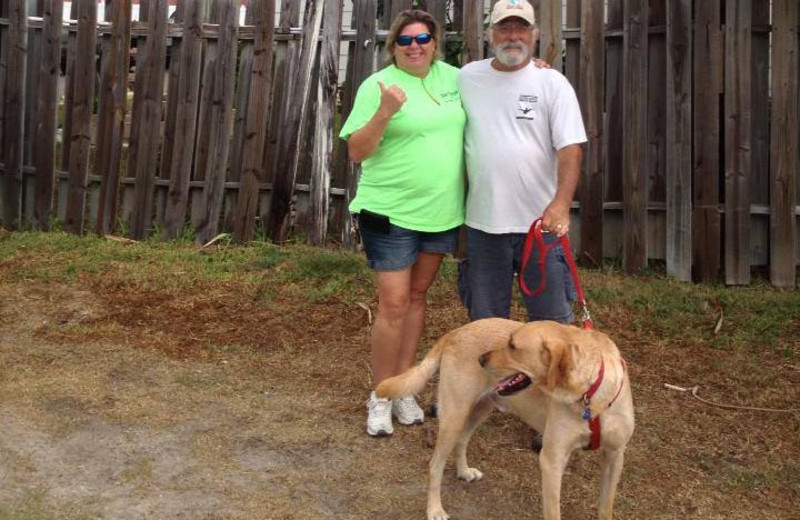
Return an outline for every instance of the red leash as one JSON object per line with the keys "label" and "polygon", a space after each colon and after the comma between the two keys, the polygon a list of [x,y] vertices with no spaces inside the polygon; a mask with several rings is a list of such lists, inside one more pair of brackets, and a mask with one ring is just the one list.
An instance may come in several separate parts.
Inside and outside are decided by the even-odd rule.
{"label": "red leash", "polygon": [[[538,295],[546,289],[546,257],[549,251],[558,244],[562,246],[578,297],[578,301],[582,308],[583,312],[581,320],[583,329],[595,330],[580,283],[576,263],[570,245],[568,237],[565,235],[547,245],[544,241],[543,232],[541,227],[542,219],[538,218],[533,222],[527,234],[523,252],[521,271],[519,279],[521,290],[527,295],[531,297]],[[600,410],[593,417],[591,411],[591,399],[604,380],[605,368],[604,361],[602,357],[597,379],[583,395],[581,401],[583,408],[582,419],[588,422],[590,433],[590,441],[586,449],[591,450],[598,450],[601,445],[601,433]],[[541,278],[540,285],[532,292],[528,287],[524,278],[524,273],[532,255],[534,244],[538,246],[539,254],[538,260]],[[611,406],[620,394],[624,383],[624,379],[611,401],[606,405],[605,409]],[[626,371],[626,362],[621,358],[622,369],[623,375]]]}
{"label": "red leash", "polygon": [[[520,288],[526,295],[533,297],[545,290],[546,286],[545,272],[546,268],[546,257],[549,251],[558,244],[562,246],[577,293],[578,301],[582,308],[583,313],[581,319],[583,329],[594,330],[594,325],[591,318],[579,279],[577,267],[570,245],[569,240],[566,234],[548,245],[545,244],[541,227],[542,219],[538,218],[532,224],[527,234],[524,246],[519,279]],[[539,255],[538,261],[541,277],[541,282],[535,291],[531,291],[526,284],[524,274],[531,257],[534,244],[538,245]]]}

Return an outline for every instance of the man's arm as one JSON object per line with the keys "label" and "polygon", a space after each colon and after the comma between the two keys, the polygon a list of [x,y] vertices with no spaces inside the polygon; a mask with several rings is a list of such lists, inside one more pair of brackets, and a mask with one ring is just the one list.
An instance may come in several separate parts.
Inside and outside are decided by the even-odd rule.
{"label": "man's arm", "polygon": [[557,190],[554,198],[544,211],[542,222],[542,230],[554,233],[559,237],[565,235],[569,229],[569,217],[571,205],[580,180],[583,153],[581,144],[574,144],[563,147],[557,151],[558,164],[557,171]]}

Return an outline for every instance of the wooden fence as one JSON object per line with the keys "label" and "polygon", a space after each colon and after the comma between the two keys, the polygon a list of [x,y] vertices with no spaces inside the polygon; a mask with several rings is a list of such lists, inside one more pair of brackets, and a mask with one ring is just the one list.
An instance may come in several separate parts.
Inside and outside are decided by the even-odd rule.
{"label": "wooden fence", "polygon": [[[354,0],[352,21],[342,22],[342,2],[331,0],[249,0],[244,25],[239,26],[239,0],[179,0],[176,17],[169,19],[167,0],[142,0],[139,21],[131,21],[131,0],[115,0],[100,22],[94,0],[75,0],[66,14],[62,0],[35,0],[35,12],[27,11],[28,0],[0,0],[0,213],[4,227],[50,229],[55,220],[70,232],[125,233],[138,240],[156,232],[168,240],[189,231],[201,242],[227,231],[245,242],[259,232],[280,243],[293,230],[303,232],[314,245],[336,240],[352,246],[347,203],[354,194],[358,172],[334,134],[338,116],[347,117],[357,85],[374,70],[391,17],[412,0]],[[566,74],[579,93],[589,137],[582,186],[574,208],[573,241],[584,264],[600,264],[602,257],[620,257],[627,272],[640,271],[650,259],[664,259],[669,273],[681,279],[723,280],[729,284],[749,284],[752,267],[767,267],[773,285],[794,288],[798,271],[799,112],[798,0],[567,0],[535,2],[540,30],[540,54]],[[415,0],[448,24],[448,41],[462,44],[462,62],[485,57],[483,30],[488,0]],[[346,78],[339,78],[340,45],[348,47]]]}

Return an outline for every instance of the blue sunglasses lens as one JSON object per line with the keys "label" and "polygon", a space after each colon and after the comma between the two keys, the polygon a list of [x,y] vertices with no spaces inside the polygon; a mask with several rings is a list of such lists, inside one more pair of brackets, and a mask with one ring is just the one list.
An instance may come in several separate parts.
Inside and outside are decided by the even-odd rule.
{"label": "blue sunglasses lens", "polygon": [[400,46],[411,46],[412,41],[416,41],[418,45],[424,45],[431,42],[432,38],[431,34],[427,33],[423,33],[412,37],[413,36],[404,35],[398,36],[396,40],[396,44]]}

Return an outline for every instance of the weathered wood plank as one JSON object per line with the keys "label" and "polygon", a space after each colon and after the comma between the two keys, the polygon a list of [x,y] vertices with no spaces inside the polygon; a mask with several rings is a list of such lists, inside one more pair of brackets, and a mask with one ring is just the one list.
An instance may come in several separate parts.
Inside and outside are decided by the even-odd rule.
{"label": "weathered wood plank", "polygon": [[[271,96],[271,114],[264,159],[266,179],[272,181],[276,176],[279,151],[279,137],[284,129],[283,123],[286,119],[291,108],[287,100],[293,90],[292,83],[296,75],[296,69],[299,65],[300,57],[300,46],[298,41],[279,41],[276,47],[274,57],[274,72]],[[291,27],[297,27],[300,23],[300,0],[283,0],[278,32],[282,34],[288,33]]]}
{"label": "weathered wood plank", "polygon": [[150,0],[148,12],[149,35],[137,58],[136,95],[142,95],[141,103],[137,106],[141,109],[139,132],[131,137],[129,172],[136,180],[134,199],[135,203],[130,222],[130,234],[133,239],[140,240],[148,236],[153,218],[153,200],[156,174],[159,162],[158,158],[159,146],[161,142],[161,123],[165,72],[164,67],[166,52],[167,0]]}
{"label": "weathered wood plank", "polygon": [[[577,39],[570,39],[565,42],[565,59],[563,65],[565,75],[578,92],[581,84],[580,73],[582,60],[581,55],[582,38]],[[582,17],[581,0],[567,0],[566,23],[568,28],[580,30],[582,26],[581,21]],[[603,14],[599,13],[599,19],[595,22],[602,27],[603,22]]]}
{"label": "weathered wood plank", "polygon": [[[77,36],[78,36],[77,31],[71,31],[67,34],[66,51],[65,90],[64,94],[61,161],[61,168],[67,169],[70,162],[70,157],[71,147],[69,144],[69,138],[72,134],[72,125],[74,106],[75,80],[75,71]],[[78,12],[79,2],[72,2],[69,17],[70,20],[77,20],[79,17]],[[80,24],[75,24],[77,28]]]}
{"label": "weathered wood plank", "polygon": [[216,66],[213,85],[212,108],[209,114],[210,134],[209,142],[211,152],[208,163],[208,171],[202,176],[205,181],[202,197],[201,215],[196,231],[196,240],[200,243],[205,243],[211,240],[218,232],[224,192],[224,185],[228,168],[233,116],[234,85],[236,76],[236,66],[239,19],[239,0],[217,0],[222,31],[218,42]]}
{"label": "weathered wood plank", "polygon": [[544,1],[540,2],[539,17],[537,21],[540,31],[540,38],[539,42],[540,56],[553,66],[553,68],[559,71],[563,71],[563,60],[562,56],[563,46],[562,21],[563,19],[561,2]]}
{"label": "weathered wood plank", "polygon": [[[354,5],[353,27],[356,31],[356,39],[354,53],[350,58],[353,62],[352,68],[349,72],[349,88],[345,93],[343,104],[347,109],[347,113],[343,112],[342,117],[345,120],[352,106],[358,88],[365,78],[372,74],[374,65],[375,37],[377,4],[376,0],[355,0]],[[352,220],[349,213],[346,209],[355,196],[360,173],[360,166],[350,161],[348,167],[347,182],[345,200],[342,205],[345,209],[342,215],[342,236],[344,245],[351,249],[357,246]]]}
{"label": "weathered wood plank", "polygon": [[800,177],[800,156],[798,150],[800,131],[797,116],[800,112],[800,97],[797,86],[800,81],[800,47],[798,39],[798,26],[800,22],[800,4],[794,0],[774,0],[772,4],[773,18],[772,109],[771,154],[770,167],[771,186],[770,217],[770,280],[774,286],[792,288],[796,286],[797,261],[797,224],[796,220],[797,184]]}
{"label": "weathered wood plank", "polygon": [[[354,231],[351,227],[351,217],[347,206],[348,202],[347,197],[337,198],[332,202],[330,220],[331,232],[336,232],[343,244],[351,244],[349,234]],[[351,167],[348,156],[347,144],[343,140],[339,140],[335,149],[334,164],[331,184],[333,189],[344,188],[346,193]],[[351,110],[353,101],[351,95],[355,89],[352,85],[355,61],[352,57],[355,55],[355,42],[348,42],[348,57],[347,68],[345,72],[345,80],[341,88],[341,122],[345,121]]]}
{"label": "weathered wood plank", "polygon": [[[167,95],[164,118],[164,135],[159,156],[160,162],[158,172],[159,180],[168,179],[174,148],[179,137],[176,132],[178,104],[178,90],[180,81],[179,72],[180,52],[182,38],[167,36],[167,70],[165,80],[167,84],[166,89]],[[168,189],[156,183],[155,196],[155,219],[159,226],[163,227]],[[167,35],[181,27],[182,13],[185,0],[179,0],[175,10],[168,22]]]}
{"label": "weathered wood plank", "polygon": [[[204,176],[208,171],[208,164],[211,159],[212,150],[210,144],[212,128],[209,122],[210,112],[212,108],[215,79],[214,75],[217,67],[219,38],[212,40],[207,40],[204,49],[203,68],[201,77],[197,134],[197,141],[195,145],[195,164],[192,175],[193,180],[205,180]],[[210,0],[210,22],[219,25],[219,9],[217,0]],[[194,206],[191,216],[192,225],[197,225],[196,204]]]}
{"label": "weathered wood plank", "polygon": [[[623,198],[623,98],[622,81],[623,59],[623,42],[621,38],[606,38],[605,69],[605,128],[604,169],[605,175],[604,192],[604,201],[621,202]],[[607,31],[612,32],[621,32],[624,24],[623,9],[623,0],[609,0],[607,7]],[[604,247],[604,255],[611,256],[618,254],[617,247],[608,248]]]}
{"label": "weathered wood plank", "polygon": [[333,164],[334,136],[334,121],[338,83],[337,79],[340,41],[340,4],[336,2],[327,2],[324,8],[322,43],[320,51],[319,82],[317,92],[317,112],[314,127],[314,144],[310,183],[309,218],[309,229],[308,240],[310,245],[322,246],[326,243],[328,232],[328,219],[330,203],[331,172]]}
{"label": "weathered wood plank", "polygon": [[[9,34],[8,24],[0,26],[0,145],[2,147],[5,123],[5,91],[8,62]],[[8,18],[9,0],[0,0],[0,16],[6,19]],[[2,150],[0,147],[0,159],[2,159]],[[0,206],[2,203],[2,196],[0,196]],[[2,214],[0,211],[0,218],[2,218]]]}
{"label": "weathered wood plank", "polygon": [[[752,125],[751,137],[752,141],[751,160],[753,167],[750,179],[750,204],[770,205],[770,170],[767,166],[770,162],[770,125],[771,113],[770,84],[770,57],[771,37],[770,32],[754,30],[758,27],[769,27],[771,2],[763,1],[754,1],[752,5],[751,61]],[[751,254],[755,265],[758,256],[763,264],[768,262],[767,255],[768,251],[767,236],[763,236],[761,251],[754,251],[755,240],[751,240]]]}
{"label": "weathered wood plank", "polygon": [[280,243],[285,240],[289,231],[293,190],[300,156],[300,149],[296,144],[302,136],[302,125],[308,110],[311,77],[318,49],[319,35],[323,11],[323,0],[307,0],[305,10],[301,62],[294,85],[291,105],[295,111],[285,121],[284,132],[280,135],[278,165],[270,205],[268,221],[268,234],[274,242]]}
{"label": "weathered wood plank", "polygon": [[472,61],[483,59],[484,55],[484,45],[483,41],[484,31],[483,27],[484,11],[484,4],[483,0],[464,0],[463,13],[464,22],[463,33],[462,62],[465,64]]}
{"label": "weathered wood plank", "polygon": [[[253,77],[253,70],[255,54],[255,41],[247,41],[239,42],[239,64],[234,103],[233,135],[231,144],[230,161],[228,176],[228,181],[240,181],[242,176],[245,136],[245,124],[250,116],[248,108]],[[235,232],[238,207],[238,192],[225,192],[224,197],[224,228]],[[256,12],[260,7],[258,2],[252,2],[248,4],[245,20],[245,25],[254,25]],[[264,109],[269,111],[269,91],[264,93],[267,103]],[[260,153],[263,157],[263,148]]]}
{"label": "weathered wood plank", "polygon": [[446,29],[447,17],[447,0],[428,0],[425,4],[425,10],[431,14],[440,25],[442,29],[442,37],[438,43],[438,47],[440,52],[444,53],[446,39],[444,33]]}
{"label": "weathered wood plank", "polygon": [[10,0],[8,5],[11,24],[5,41],[7,65],[4,97],[2,100],[4,107],[2,154],[4,165],[2,180],[3,196],[3,224],[10,229],[16,229],[21,225],[22,211],[23,154],[24,110],[26,98],[25,84],[27,61],[27,44],[28,36],[26,0]]}
{"label": "weathered wood plank", "polygon": [[693,53],[693,83],[694,99],[693,122],[694,149],[693,156],[693,209],[692,224],[694,279],[714,282],[719,277],[721,265],[721,249],[720,174],[720,100],[723,90],[723,39],[720,2],[695,2],[695,23]]}
{"label": "weathered wood plank", "polygon": [[[666,202],[666,127],[667,107],[665,102],[667,65],[666,60],[667,51],[665,30],[661,29],[657,32],[649,30],[653,28],[663,28],[666,24],[665,0],[649,0],[648,17],[648,44],[647,55],[648,73],[647,88],[648,92],[647,113],[647,146],[644,158],[647,175],[646,198],[648,205],[654,202],[662,203]],[[659,257],[657,250],[663,250],[664,243],[648,240],[648,257]],[[647,233],[652,235],[653,231],[648,229]],[[663,252],[660,257],[664,257]]]}
{"label": "weathered wood plank", "polygon": [[63,3],[59,0],[44,0],[43,11],[44,24],[42,44],[39,48],[40,55],[37,74],[39,87],[36,100],[38,118],[36,130],[38,137],[34,146],[33,163],[36,169],[36,176],[34,210],[34,225],[41,230],[50,230],[52,225],[55,182],[55,164],[58,91],[61,28],[63,16]]}
{"label": "weathered wood plank", "polygon": [[70,135],[65,135],[65,146],[69,147],[69,169],[68,192],[66,206],[65,230],[77,234],[84,234],[85,207],[89,169],[91,138],[91,121],[93,109],[93,99],[95,72],[95,51],[97,15],[97,4],[93,2],[81,2],[78,6],[78,31],[75,49],[73,109],[71,131]]}
{"label": "weathered wood plank", "polygon": [[647,135],[648,23],[648,0],[624,0],[623,92],[624,96],[623,123],[623,140],[625,144],[623,151],[623,221],[624,225],[623,250],[623,269],[629,273],[639,272],[647,266],[647,176],[646,165]]}
{"label": "weathered wood plank", "polygon": [[199,97],[199,83],[202,64],[202,41],[200,29],[202,22],[203,2],[187,0],[181,6],[182,24],[184,28],[179,63],[178,104],[176,118],[176,134],[181,136],[173,150],[168,177],[170,181],[165,210],[163,238],[168,240],[180,236],[184,226],[189,195],[189,189],[197,125],[197,109]]}
{"label": "weathered wood plank", "polygon": [[411,9],[412,7],[412,0],[392,0],[391,3],[390,15],[388,21],[390,25],[393,22],[399,13],[404,10]]}
{"label": "weathered wood plank", "polygon": [[270,119],[269,96],[272,84],[272,44],[275,21],[275,0],[261,0],[250,4],[248,14],[252,11],[252,23],[256,28],[256,37],[253,47],[253,62],[249,82],[251,86],[247,95],[247,119],[243,122],[242,163],[242,173],[236,209],[235,238],[239,241],[248,241],[252,239],[255,229],[255,219],[258,210],[259,196],[259,183],[265,181],[263,151],[267,136],[267,125]]}
{"label": "weathered wood plank", "polygon": [[[36,139],[37,113],[37,106],[35,94],[38,90],[40,49],[43,37],[42,29],[38,27],[31,27],[29,22],[28,27],[26,81],[25,87],[28,99],[25,108],[25,123],[23,153],[23,162],[31,165],[34,145]],[[33,3],[33,10],[30,9],[30,0],[28,14],[37,17],[42,17],[42,6],[40,0]],[[31,219],[32,215],[32,208],[23,204],[23,212],[31,215],[23,215],[23,220]]]}
{"label": "weathered wood plank", "polygon": [[126,108],[128,72],[130,59],[131,0],[118,0],[112,4],[110,13],[113,30],[107,46],[108,57],[102,70],[99,109],[99,116],[95,172],[103,178],[97,221],[97,233],[101,236],[114,230],[117,223],[121,165],[122,161],[123,137]]}
{"label": "weathered wood plank", "polygon": [[579,257],[582,264],[597,267],[603,264],[603,212],[604,176],[603,165],[604,121],[603,117],[604,105],[604,39],[603,6],[592,0],[582,0],[580,8],[580,26],[581,30],[580,55],[572,55],[575,59],[579,58],[580,69],[578,76],[580,82],[578,88],[588,140],[585,150],[585,159],[582,184],[580,191],[580,248]]}
{"label": "weathered wood plank", "polygon": [[452,30],[457,31],[463,31],[464,25],[464,5],[463,1],[453,2],[453,9]]}
{"label": "weathered wood plank", "polygon": [[[182,38],[168,38],[168,44],[169,67],[166,79],[167,83],[167,101],[165,117],[164,136],[160,157],[159,178],[168,179],[173,152],[177,140],[184,137],[176,133],[178,104],[178,92],[180,80],[180,58]],[[180,0],[176,8],[174,19],[168,26],[170,30],[180,24],[187,0]],[[163,222],[163,208],[157,208],[157,218],[159,222]]]}
{"label": "weathered wood plank", "polygon": [[726,0],[725,51],[725,212],[725,280],[728,285],[747,285],[750,280],[750,199],[749,194],[752,171],[751,157],[752,137],[751,47],[752,27],[751,22],[752,0]]}
{"label": "weathered wood plank", "polygon": [[692,0],[674,0],[667,5],[667,119],[666,167],[667,183],[667,232],[666,257],[667,273],[681,280],[690,281],[692,269],[692,235],[691,231],[692,197],[692,78],[691,63],[693,50],[692,31]]}

